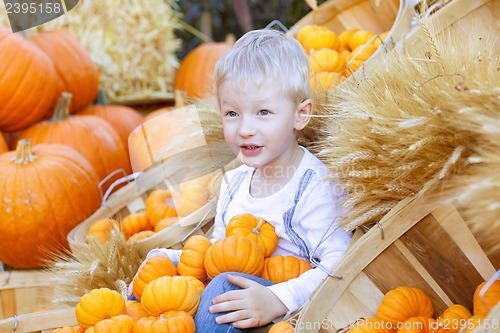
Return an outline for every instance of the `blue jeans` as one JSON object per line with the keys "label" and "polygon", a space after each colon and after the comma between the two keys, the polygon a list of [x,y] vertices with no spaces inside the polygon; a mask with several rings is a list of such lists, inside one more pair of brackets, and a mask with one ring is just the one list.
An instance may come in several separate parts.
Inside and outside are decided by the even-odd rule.
{"label": "blue jeans", "polygon": [[227,281],[227,274],[241,276],[259,283],[264,286],[268,286],[273,285],[273,282],[252,275],[234,272],[226,273],[228,272],[217,275],[207,286],[201,296],[201,300],[195,317],[196,331],[198,333],[233,333],[246,332],[246,330],[233,327],[232,323],[224,324],[217,324],[215,320],[216,317],[225,313],[211,314],[208,309],[212,304],[212,299],[216,296],[220,295],[228,291],[235,290],[240,290],[241,288]]}

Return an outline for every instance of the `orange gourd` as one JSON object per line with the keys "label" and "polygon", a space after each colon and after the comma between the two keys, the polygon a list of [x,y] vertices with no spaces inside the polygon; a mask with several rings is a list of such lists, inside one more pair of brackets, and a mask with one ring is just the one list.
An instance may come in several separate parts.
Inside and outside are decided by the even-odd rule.
{"label": "orange gourd", "polygon": [[98,67],[93,61],[85,48],[74,35],[67,31],[63,30],[54,30],[41,33],[33,37],[30,41],[36,45],[51,59],[57,72],[59,79],[63,86],[63,90],[73,94],[73,101],[70,109],[72,113],[83,108],[94,101],[97,96],[99,84],[99,74]]}
{"label": "orange gourd", "polygon": [[125,314],[126,310],[125,301],[122,295],[116,291],[105,288],[98,289],[94,289],[82,296],[75,309],[75,313],[78,324],[81,328],[85,330],[102,320],[123,314]]}
{"label": "orange gourd", "polygon": [[141,303],[148,314],[152,316],[158,316],[168,311],[184,311],[193,316],[195,315],[200,301],[200,291],[196,284],[195,284],[186,277],[182,276],[164,276],[156,279],[146,285],[142,294]]}
{"label": "orange gourd", "polygon": [[93,222],[87,233],[87,237],[94,237],[100,244],[104,244],[108,240],[109,240],[112,229],[116,226],[118,226],[118,222],[116,220],[105,218]]}
{"label": "orange gourd", "polygon": [[148,315],[140,302],[131,300],[127,300],[126,303],[126,312],[125,314],[127,315],[135,321],[137,321],[141,318],[144,318],[148,316]]}
{"label": "orange gourd", "polygon": [[27,127],[43,119],[45,115],[49,113],[60,93],[62,87],[53,63],[49,56],[32,43],[28,41],[19,34],[4,30],[0,35],[0,80],[0,131],[16,131]]}
{"label": "orange gourd", "polygon": [[218,240],[206,251],[204,263],[207,275],[210,279],[223,272],[240,272],[260,276],[264,265],[264,255],[260,246],[255,242],[244,236],[229,236]]}
{"label": "orange gourd", "polygon": [[52,333],[84,333],[84,330],[82,329],[78,326],[73,326],[71,327],[65,327],[56,329],[51,332]]}
{"label": "orange gourd", "polygon": [[177,275],[177,270],[175,266],[171,260],[167,257],[161,256],[153,256],[147,260],[145,264],[140,269],[134,279],[133,286],[133,293],[136,298],[140,301],[143,293],[143,291],[147,284],[156,279],[163,276],[172,276]]}
{"label": "orange gourd", "polygon": [[100,206],[100,198],[97,186],[98,180],[92,167],[86,159],[71,148],[60,145],[36,145],[32,147],[30,140],[20,140],[15,151],[0,154],[0,207],[0,261],[11,266],[22,268],[31,268],[40,267],[46,264],[45,260],[51,258],[50,252],[58,252],[68,247],[67,234],[79,223],[83,221]]}
{"label": "orange gourd", "polygon": [[158,232],[169,227],[173,225],[179,221],[179,218],[177,217],[168,217],[159,221],[154,227],[154,231],[157,232]]}
{"label": "orange gourd", "polygon": [[496,304],[500,302],[500,280],[495,280],[491,286],[487,289],[481,298],[480,295],[481,289],[486,285],[486,281],[477,286],[473,296],[473,315],[482,315],[486,316],[489,312]]}
{"label": "orange gourd", "polygon": [[[132,333],[135,325],[135,321],[130,317],[125,314],[114,316],[110,318],[102,320],[96,323],[93,328],[93,333]],[[88,329],[85,333],[89,333]]]}
{"label": "orange gourd", "polygon": [[292,333],[294,332],[294,328],[292,324],[290,322],[286,321],[281,321],[272,325],[268,332],[269,333]]}
{"label": "orange gourd", "polygon": [[260,277],[271,281],[277,283],[285,282],[291,279],[295,278],[299,276],[306,271],[312,268],[309,262],[303,259],[290,256],[279,256],[275,255],[277,256],[272,256],[264,260],[264,267]]}
{"label": "orange gourd", "polygon": [[350,29],[342,31],[339,35],[340,45],[340,51],[347,50],[351,51],[349,44],[350,39],[354,33],[358,32],[360,30],[357,28],[352,28],[354,29]]}
{"label": "orange gourd", "polygon": [[421,289],[404,286],[400,286],[386,293],[376,313],[376,317],[395,324],[402,322],[412,317],[432,317],[433,313],[433,306],[431,300]]}
{"label": "orange gourd", "polygon": [[345,61],[336,50],[328,49],[324,48],[316,51],[308,56],[309,62],[309,69],[312,73],[327,72],[342,72],[345,66]]}
{"label": "orange gourd", "polygon": [[244,214],[240,214],[232,217],[226,227],[226,236],[231,236],[235,235],[244,236],[255,242],[260,246],[266,258],[268,257],[273,253],[277,246],[278,242],[278,237],[273,226],[262,218],[261,218],[248,213]]}
{"label": "orange gourd", "polygon": [[162,314],[158,317],[153,317],[143,318],[138,321],[134,329],[134,333],[175,333],[179,332],[186,333],[195,333],[195,323],[193,317],[187,313],[182,311],[169,311]]}
{"label": "orange gourd", "polygon": [[438,322],[440,326],[444,328],[451,333],[458,333],[463,325],[472,315],[470,311],[462,305],[458,304],[454,304],[446,309],[438,318]]}
{"label": "orange gourd", "polygon": [[314,30],[308,33],[305,38],[302,44],[307,54],[313,53],[314,51],[319,50],[323,48],[333,49],[338,51],[340,48],[340,40],[336,33],[330,30],[327,29],[323,30]]}
{"label": "orange gourd", "polygon": [[186,91],[187,98],[203,98],[213,93],[213,74],[215,67],[215,63],[232,47],[232,43],[228,42],[213,42],[209,43],[204,43],[191,50],[181,62],[176,74],[174,84],[174,90]]}
{"label": "orange gourd", "polygon": [[168,190],[154,190],[149,194],[145,204],[146,206],[146,214],[153,228],[163,219],[177,216],[177,212],[172,198],[171,192]]}
{"label": "orange gourd", "polygon": [[212,244],[208,238],[204,236],[199,235],[195,235],[188,238],[188,239],[184,245],[182,253],[178,264],[177,269],[180,275],[192,276],[203,282],[207,279],[207,276],[204,264],[205,253]]}
{"label": "orange gourd", "polygon": [[297,32],[296,37],[300,44],[304,46],[304,43],[309,33],[314,32],[312,31],[328,30],[325,27],[317,25],[305,25]]}
{"label": "orange gourd", "polygon": [[149,230],[154,230],[148,218],[145,213],[131,213],[124,217],[120,224],[120,229],[127,239],[133,235],[142,231]]}
{"label": "orange gourd", "polygon": [[134,242],[146,239],[154,235],[155,233],[155,231],[151,230],[142,230],[144,231],[140,231],[134,234],[127,239],[127,242]]}
{"label": "orange gourd", "polygon": [[63,93],[56,108],[53,118],[49,121],[40,122],[22,131],[19,138],[31,138],[34,144],[43,143],[52,144],[57,143],[66,145],[74,149],[84,156],[91,163],[100,181],[111,173],[118,169],[123,169],[127,174],[131,172],[126,152],[116,132],[107,122],[100,118],[95,116],[69,116],[69,107],[72,98],[71,94]]}

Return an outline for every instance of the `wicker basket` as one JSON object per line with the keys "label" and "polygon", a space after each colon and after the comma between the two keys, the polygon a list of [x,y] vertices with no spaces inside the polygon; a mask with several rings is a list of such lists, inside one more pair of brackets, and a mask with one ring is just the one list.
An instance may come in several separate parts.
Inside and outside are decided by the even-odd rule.
{"label": "wicker basket", "polygon": [[[156,167],[144,172],[140,181],[151,185],[149,186],[138,186],[137,182],[131,182],[111,195],[107,201],[103,202],[100,208],[88,218],[73,229],[68,235],[68,241],[72,252],[81,251],[85,251],[88,247],[86,242],[88,231],[93,222],[103,218],[113,218],[119,221],[128,214],[141,211],[145,209],[145,201],[152,189],[164,187],[164,179],[161,167]],[[192,234],[204,234],[209,232],[215,215],[216,198],[211,198],[204,206],[188,216],[181,219],[170,227],[164,229],[145,239],[138,241],[140,255],[145,256],[151,249],[160,247],[169,248],[181,248],[183,240]]]}
{"label": "wicker basket", "polygon": [[41,270],[14,270],[0,273],[0,319],[11,317],[15,315],[27,314],[43,308],[52,308],[51,297],[54,287],[48,278],[47,274]]}
{"label": "wicker basket", "polygon": [[74,308],[67,308],[64,309],[27,314],[13,317],[8,319],[0,320],[0,332],[5,333],[9,332],[22,333],[48,333],[58,328],[77,325]]}

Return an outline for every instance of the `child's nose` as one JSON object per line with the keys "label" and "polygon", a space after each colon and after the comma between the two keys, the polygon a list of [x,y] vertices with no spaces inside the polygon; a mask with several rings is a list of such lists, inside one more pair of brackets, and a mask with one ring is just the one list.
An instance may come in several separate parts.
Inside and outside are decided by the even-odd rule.
{"label": "child's nose", "polygon": [[241,124],[239,128],[239,135],[243,137],[247,137],[255,135],[256,131],[256,127],[254,123],[255,122],[253,122],[247,118],[248,119],[243,118]]}

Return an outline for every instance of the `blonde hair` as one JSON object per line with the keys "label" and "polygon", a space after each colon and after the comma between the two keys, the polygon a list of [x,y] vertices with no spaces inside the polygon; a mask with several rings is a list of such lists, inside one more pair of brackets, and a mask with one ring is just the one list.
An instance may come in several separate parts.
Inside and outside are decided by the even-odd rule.
{"label": "blonde hair", "polygon": [[242,36],[228,52],[216,63],[214,75],[214,87],[215,95],[218,96],[218,90],[224,83],[242,89],[244,85],[250,83],[256,85],[260,88],[277,87],[295,102],[299,103],[311,97],[309,81],[308,58],[303,48],[295,38],[285,36],[281,31],[265,29],[251,31]]}

